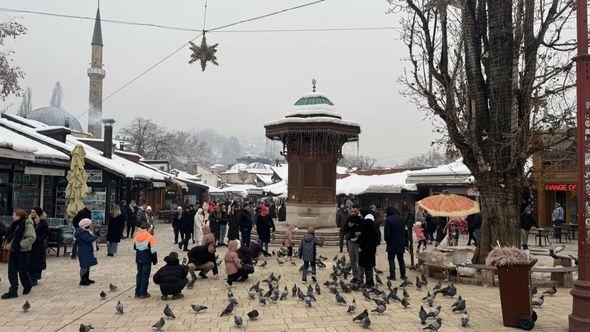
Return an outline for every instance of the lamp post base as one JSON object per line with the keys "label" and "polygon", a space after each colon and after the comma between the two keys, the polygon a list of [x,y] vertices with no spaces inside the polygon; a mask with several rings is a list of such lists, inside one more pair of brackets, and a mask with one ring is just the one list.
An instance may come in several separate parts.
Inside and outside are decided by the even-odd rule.
{"label": "lamp post base", "polygon": [[573,299],[573,303],[572,314],[569,315],[569,332],[579,332],[590,331],[590,281],[578,280],[574,280],[574,287],[571,292]]}

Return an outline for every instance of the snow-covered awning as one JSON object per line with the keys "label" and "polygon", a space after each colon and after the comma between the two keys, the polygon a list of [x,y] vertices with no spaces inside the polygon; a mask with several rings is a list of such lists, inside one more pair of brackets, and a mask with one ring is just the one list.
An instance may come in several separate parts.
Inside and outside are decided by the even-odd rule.
{"label": "snow-covered awning", "polygon": [[40,142],[36,141],[4,127],[0,127],[0,157],[1,157],[42,162],[51,159],[62,161],[68,163],[70,159],[68,155]]}
{"label": "snow-covered awning", "polygon": [[463,159],[461,158],[451,163],[431,168],[421,170],[413,171],[408,175],[407,182],[411,184],[454,184],[463,185],[469,182],[469,178],[471,177],[471,173],[467,166],[463,164]]}
{"label": "snow-covered awning", "polygon": [[338,195],[342,194],[349,195],[351,194],[356,195],[371,193],[400,193],[404,190],[409,191],[416,191],[416,185],[406,183],[407,176],[413,171],[405,171],[403,172],[380,175],[365,176],[354,174],[342,179],[338,179],[336,183],[336,194]]}
{"label": "snow-covered awning", "polygon": [[103,168],[121,176],[132,179],[149,181],[164,182],[167,177],[160,173],[116,155],[114,153],[111,158],[102,157],[102,151],[94,148],[78,140],[71,135],[68,135],[65,143],[59,141],[39,133],[35,129],[17,123],[4,118],[0,120],[0,126],[22,135],[47,146],[69,155],[76,145],[81,145],[85,148],[86,155],[85,159],[96,166]]}

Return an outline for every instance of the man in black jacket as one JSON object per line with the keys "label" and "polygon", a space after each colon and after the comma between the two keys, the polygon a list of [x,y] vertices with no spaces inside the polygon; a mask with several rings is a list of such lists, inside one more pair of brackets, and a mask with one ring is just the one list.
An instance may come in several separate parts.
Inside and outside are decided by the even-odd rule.
{"label": "man in black jacket", "polygon": [[389,280],[396,280],[395,265],[394,259],[397,258],[400,271],[400,277],[405,280],[406,276],[406,271],[404,259],[405,245],[405,227],[404,222],[394,207],[391,206],[386,209],[387,214],[387,218],[385,221],[384,232],[384,236],[387,247],[386,251],[387,251],[389,266]]}
{"label": "man in black jacket", "polygon": [[191,282],[189,282],[189,288],[192,288],[193,283],[196,279],[195,271],[200,271],[199,275],[204,279],[207,278],[206,274],[212,269],[214,276],[218,276],[218,272],[215,253],[216,251],[214,243],[207,246],[195,246],[187,253],[189,262],[188,264],[188,268],[192,278]]}
{"label": "man in black jacket", "polygon": [[244,203],[242,209],[237,217],[240,231],[240,239],[242,244],[246,246],[250,246],[250,238],[253,225],[251,211],[251,207],[248,203]]}
{"label": "man in black jacket", "polygon": [[[90,202],[88,202],[85,208],[81,210],[74,216],[73,221],[74,233],[76,232],[75,231],[79,226],[80,221],[83,219],[92,219],[93,204]],[[77,255],[77,248],[76,241],[74,241],[72,248],[71,257],[72,259],[76,259]]]}
{"label": "man in black jacket", "polygon": [[166,265],[159,269],[153,277],[154,283],[160,285],[163,300],[167,300],[168,296],[171,295],[173,300],[182,298],[184,294],[181,294],[183,288],[187,285],[188,281],[187,277],[189,269],[186,265],[179,265],[178,253],[172,251],[168,256],[164,258]]}
{"label": "man in black jacket", "polygon": [[526,207],[525,211],[520,217],[521,244],[523,249],[524,250],[528,249],[528,242],[529,232],[532,227],[538,227],[535,219],[531,211],[531,207]]}
{"label": "man in black jacket", "polygon": [[[346,235],[345,228],[346,223],[348,219],[348,213],[345,208],[345,207],[343,203],[338,210],[336,214],[336,225],[339,231],[339,239],[340,253],[344,252],[343,251],[344,241]],[[347,242],[347,248],[348,246],[348,239]]]}
{"label": "man in black jacket", "polygon": [[352,270],[353,274],[353,278],[351,280],[352,283],[357,283],[362,280],[363,276],[359,268],[358,263],[359,248],[358,237],[360,233],[360,222],[362,221],[362,217],[359,214],[359,206],[355,204],[351,207],[350,211],[351,211],[347,221],[344,227],[344,229],[348,243],[348,252]]}

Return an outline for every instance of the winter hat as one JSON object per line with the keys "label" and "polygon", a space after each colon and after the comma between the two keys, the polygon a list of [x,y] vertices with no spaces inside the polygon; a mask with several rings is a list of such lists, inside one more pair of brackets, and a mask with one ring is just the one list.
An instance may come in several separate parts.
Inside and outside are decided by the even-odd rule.
{"label": "winter hat", "polygon": [[146,208],[146,212],[151,212],[152,211],[152,207],[151,206],[147,206]]}
{"label": "winter hat", "polygon": [[42,216],[43,212],[43,210],[39,207],[34,207],[33,210],[35,210],[36,214],[40,217]]}
{"label": "winter hat", "polygon": [[373,221],[375,220],[373,215],[371,214],[367,214],[364,219],[368,219],[372,221]]}
{"label": "winter hat", "polygon": [[419,227],[421,227],[421,222],[418,222],[414,223],[414,226]]}
{"label": "winter hat", "polygon": [[180,206],[178,206],[177,209],[177,211],[182,211],[182,207]]}
{"label": "winter hat", "polygon": [[261,207],[261,211],[267,211],[267,209],[266,205],[262,205]]}
{"label": "winter hat", "polygon": [[85,218],[79,222],[79,227],[82,228],[88,228],[92,223],[91,219]]}

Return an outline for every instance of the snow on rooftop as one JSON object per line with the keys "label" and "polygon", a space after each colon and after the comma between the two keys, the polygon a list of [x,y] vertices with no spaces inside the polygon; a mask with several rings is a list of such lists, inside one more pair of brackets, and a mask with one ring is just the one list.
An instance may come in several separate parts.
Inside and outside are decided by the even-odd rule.
{"label": "snow on rooftop", "polygon": [[280,195],[287,192],[288,188],[287,181],[286,179],[263,187],[262,188],[263,191],[272,193],[275,195]]}
{"label": "snow on rooftop", "polygon": [[248,184],[233,184],[223,188],[212,188],[208,191],[212,195],[234,194],[238,194],[242,196],[242,197],[246,197],[248,194],[248,190],[258,188],[256,185]]}
{"label": "snow on rooftop", "polygon": [[354,174],[342,179],[338,179],[336,185],[336,194],[357,195],[368,193],[399,193],[403,190],[416,190],[416,185],[406,183],[407,176],[413,171],[404,171],[404,172],[381,175],[366,176]]}
{"label": "snow on rooftop", "polygon": [[411,176],[426,176],[449,175],[471,175],[470,170],[463,163],[463,159],[459,158],[453,162],[443,165],[432,168],[425,169],[416,171],[413,171]]}
{"label": "snow on rooftop", "polygon": [[281,166],[271,166],[271,168],[282,180],[286,180],[288,177],[288,164],[281,164]]}
{"label": "snow on rooftop", "polygon": [[265,124],[265,126],[269,126],[280,125],[290,123],[301,123],[305,124],[310,123],[330,123],[355,127],[361,127],[357,122],[349,121],[345,121],[334,117],[318,116],[320,117],[298,118],[286,118],[270,122]]}
{"label": "snow on rooftop", "polygon": [[35,139],[43,142],[58,149],[63,149],[71,152],[76,145],[82,145],[86,153],[86,159],[116,173],[129,178],[150,180],[159,181],[164,181],[166,177],[162,174],[130,161],[115,154],[113,154],[111,159],[102,156],[102,151],[96,149],[78,140],[69,134],[66,138],[66,144],[39,133],[31,128],[3,118],[0,121],[0,125],[23,133]]}
{"label": "snow on rooftop", "polygon": [[69,156],[47,145],[43,144],[19,134],[9,129],[0,126],[0,148],[10,149],[17,152],[27,153],[31,153],[36,157],[53,158],[68,161],[70,160]]}

